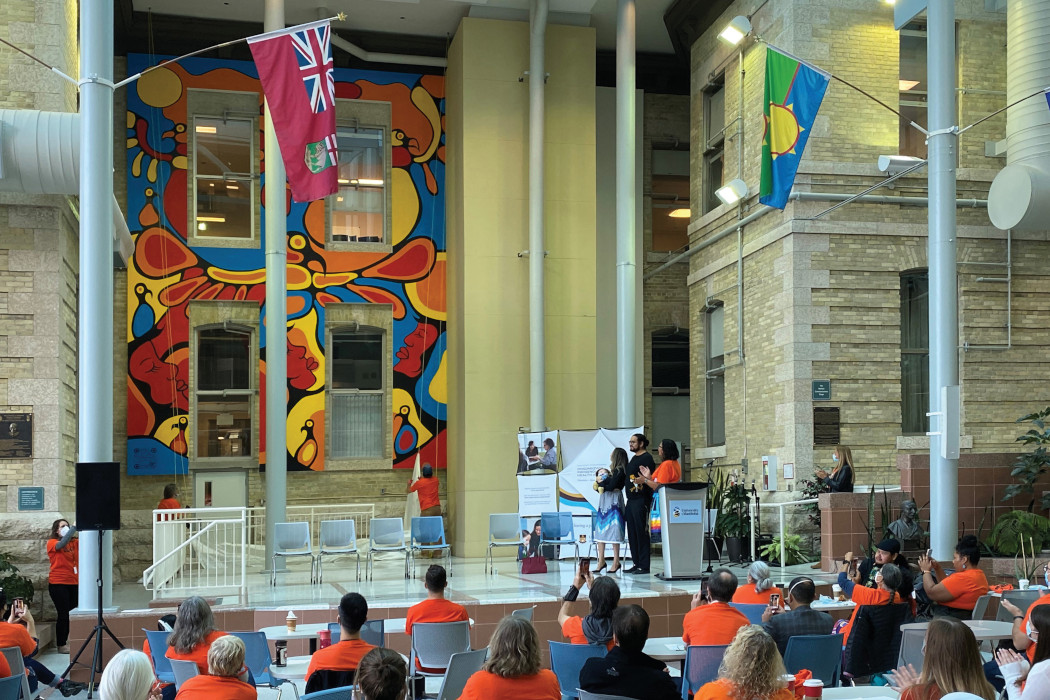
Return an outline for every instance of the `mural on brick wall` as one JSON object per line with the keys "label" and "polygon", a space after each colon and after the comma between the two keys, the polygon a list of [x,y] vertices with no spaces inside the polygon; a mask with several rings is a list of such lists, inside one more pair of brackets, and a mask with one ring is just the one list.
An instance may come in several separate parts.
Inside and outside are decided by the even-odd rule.
{"label": "mural on brick wall", "polygon": [[[323,470],[325,463],[325,305],[342,302],[383,304],[392,306],[393,414],[391,418],[394,469],[411,467],[418,452],[424,462],[445,466],[446,380],[445,376],[446,318],[444,199],[444,81],[442,77],[336,69],[336,98],[391,102],[392,183],[392,252],[344,252],[325,249],[325,201],[302,204],[288,198],[287,339],[288,384],[287,461],[290,470]],[[208,89],[258,93],[261,115],[261,94],[253,63],[191,58],[151,72],[129,87],[127,119],[127,218],[136,246],[128,271],[128,470],[130,474],[187,474],[193,427],[191,404],[189,302],[197,300],[247,300],[259,303],[259,330],[263,328],[265,289],[263,242],[250,249],[188,245],[187,90]],[[264,432],[266,335],[260,330],[259,423],[253,426],[260,463],[265,463]],[[145,55],[128,56],[130,75],[149,66]]]}

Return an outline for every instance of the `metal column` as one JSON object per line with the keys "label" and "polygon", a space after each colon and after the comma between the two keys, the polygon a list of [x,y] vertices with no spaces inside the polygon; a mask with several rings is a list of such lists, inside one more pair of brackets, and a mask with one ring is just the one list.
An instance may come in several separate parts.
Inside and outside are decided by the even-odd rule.
{"label": "metal column", "polygon": [[[82,82],[80,90],[80,166],[79,199],[80,207],[78,369],[78,460],[84,462],[110,462],[113,458],[113,303],[114,299],[113,238],[113,64],[114,26],[113,3],[105,0],[83,0],[80,15],[80,59]],[[112,533],[104,536],[102,572],[98,562],[98,532],[85,531],[81,535],[79,562],[79,608],[97,609],[97,577],[101,574],[104,581],[102,606],[112,605]]]}
{"label": "metal column", "polygon": [[545,245],[544,236],[544,183],[545,55],[545,37],[549,0],[533,0],[530,7],[529,121],[529,296],[530,320],[529,324],[530,370],[530,429],[537,432],[545,430],[545,335],[544,282]]}
{"label": "metal column", "polygon": [[617,24],[616,57],[616,242],[617,269],[616,284],[617,308],[617,424],[622,427],[639,425],[639,417],[637,409],[635,372],[637,360],[635,345],[641,325],[637,307],[636,259],[636,84],[636,9],[634,0],[619,0]]}
{"label": "metal column", "polygon": [[[286,433],[287,411],[287,368],[286,255],[287,241],[286,178],[284,165],[267,104],[265,110],[264,141],[265,149],[265,233],[266,297],[265,319],[267,369],[266,374],[266,394],[267,400],[265,420],[266,447],[267,451],[265,481],[266,505],[266,568],[272,563],[276,523],[286,521],[287,438]],[[284,0],[265,0],[264,32],[277,31],[285,28]],[[275,566],[283,568],[283,557]]]}
{"label": "metal column", "polygon": [[955,22],[954,0],[929,0],[927,21],[929,104],[928,173],[929,190],[928,235],[929,304],[929,397],[932,433],[930,443],[930,473],[931,543],[934,558],[945,560],[950,558],[957,542],[958,460],[943,457],[943,445],[950,435],[959,436],[959,424],[950,425],[942,401],[942,388],[959,385],[956,247],[956,167],[958,132],[956,127]]}

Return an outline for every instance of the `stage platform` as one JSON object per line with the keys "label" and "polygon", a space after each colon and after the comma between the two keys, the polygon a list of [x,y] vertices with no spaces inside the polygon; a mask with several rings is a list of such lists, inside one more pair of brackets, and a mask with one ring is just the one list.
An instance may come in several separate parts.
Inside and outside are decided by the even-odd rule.
{"label": "stage platform", "polygon": [[[418,559],[415,578],[404,579],[403,558],[388,557],[375,563],[372,581],[365,580],[365,566],[362,560],[361,581],[356,580],[354,559],[325,561],[323,584],[309,583],[309,562],[290,560],[286,572],[279,573],[276,587],[271,586],[268,572],[249,573],[246,598],[216,591],[197,590],[156,602],[139,582],[114,585],[113,602],[119,609],[106,613],[106,622],[125,645],[141,649],[145,636],[142,629],[156,630],[158,617],[173,611],[182,598],[197,594],[213,599],[217,628],[225,630],[258,630],[267,626],[283,624],[288,610],[294,611],[300,624],[335,622],[338,602],[346,592],[359,591],[369,603],[369,619],[403,618],[408,608],[426,596],[422,578],[431,563],[447,564],[447,559]],[[493,574],[487,573],[484,559],[454,558],[446,597],[465,606],[475,623],[472,629],[472,648],[485,647],[499,620],[513,610],[535,606],[533,617],[546,661],[548,641],[564,641],[556,619],[562,598],[574,576],[573,560],[548,561],[548,574],[521,575],[517,562],[509,558],[497,558]],[[621,588],[621,602],[643,605],[651,617],[650,637],[661,637],[681,634],[683,616],[689,611],[692,595],[700,588],[700,581],[664,582],[654,575],[663,569],[655,557],[651,575],[612,574]],[[70,646],[75,651],[93,628],[95,615],[87,611],[71,615]],[[808,565],[789,567],[784,576],[787,580],[801,574],[811,576],[829,592],[834,576],[813,569]],[[387,635],[387,646],[407,654],[410,640],[403,634]],[[308,654],[305,640],[289,641],[289,656]],[[574,604],[573,614],[586,615],[589,609],[585,595]],[[729,567],[746,584],[747,565],[733,565]],[[107,660],[117,649],[108,638],[104,646]],[[76,670],[71,677],[85,681],[86,673]],[[780,568],[773,567],[773,580],[780,581]]]}

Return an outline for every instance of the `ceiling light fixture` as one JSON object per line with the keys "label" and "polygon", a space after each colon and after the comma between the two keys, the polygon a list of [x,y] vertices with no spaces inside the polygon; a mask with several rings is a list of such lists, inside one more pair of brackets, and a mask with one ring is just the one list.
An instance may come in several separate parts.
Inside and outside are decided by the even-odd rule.
{"label": "ceiling light fixture", "polygon": [[373,187],[378,187],[383,186],[384,182],[382,179],[373,179],[362,178],[358,179],[352,179],[349,184],[356,186]]}
{"label": "ceiling light fixture", "polygon": [[226,217],[221,215],[215,216],[210,216],[206,215],[204,216],[198,215],[197,219],[199,223],[200,222],[221,223],[226,223]]}
{"label": "ceiling light fixture", "polygon": [[715,195],[725,204],[733,204],[746,197],[749,193],[749,189],[746,183],[741,179],[735,179],[716,190]]}
{"label": "ceiling light fixture", "polygon": [[674,218],[690,218],[691,214],[690,208],[676,208],[671,210],[668,214],[669,217]]}
{"label": "ceiling light fixture", "polygon": [[213,126],[196,125],[195,128],[195,133],[212,134],[217,134],[217,128]]}
{"label": "ceiling light fixture", "polygon": [[911,80],[907,80],[899,79],[899,91],[908,91],[912,89],[918,85],[920,81]]}
{"label": "ceiling light fixture", "polygon": [[736,16],[729,23],[719,34],[718,37],[731,46],[735,46],[741,42],[745,36],[751,33],[752,27],[750,20],[745,16]]}

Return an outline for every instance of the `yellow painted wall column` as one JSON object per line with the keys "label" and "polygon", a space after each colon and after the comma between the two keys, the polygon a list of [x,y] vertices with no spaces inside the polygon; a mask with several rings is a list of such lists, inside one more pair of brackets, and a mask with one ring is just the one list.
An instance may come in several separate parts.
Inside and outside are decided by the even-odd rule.
{"label": "yellow painted wall column", "polygon": [[[483,556],[487,540],[489,513],[517,511],[516,432],[529,421],[528,260],[517,255],[527,248],[528,83],[520,80],[529,66],[528,23],[465,18],[450,47],[447,81],[446,131],[447,137],[448,321],[448,492],[455,551],[462,556]],[[550,25],[546,42],[546,241],[546,424],[553,429],[595,427],[596,357],[595,300],[595,36],[591,28]]]}

